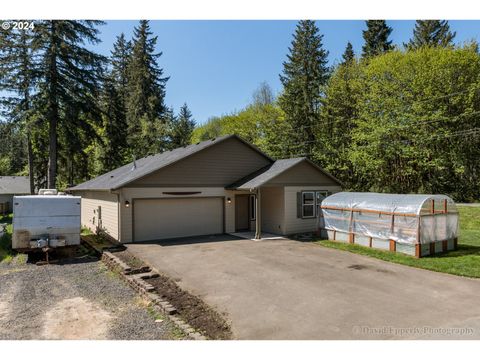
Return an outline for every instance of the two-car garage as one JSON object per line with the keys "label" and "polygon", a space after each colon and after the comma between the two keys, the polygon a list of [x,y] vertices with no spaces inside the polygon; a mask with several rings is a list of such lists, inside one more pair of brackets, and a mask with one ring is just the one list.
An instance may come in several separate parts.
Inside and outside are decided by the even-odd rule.
{"label": "two-car garage", "polygon": [[137,242],[202,235],[219,234],[224,232],[224,197],[171,198],[137,199],[133,200],[133,240]]}

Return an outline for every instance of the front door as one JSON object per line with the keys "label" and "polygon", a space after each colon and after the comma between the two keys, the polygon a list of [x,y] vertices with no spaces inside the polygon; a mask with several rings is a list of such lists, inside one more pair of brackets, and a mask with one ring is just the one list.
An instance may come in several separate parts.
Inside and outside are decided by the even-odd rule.
{"label": "front door", "polygon": [[250,226],[249,225],[249,195],[235,195],[235,227],[236,231],[244,231],[249,230]]}

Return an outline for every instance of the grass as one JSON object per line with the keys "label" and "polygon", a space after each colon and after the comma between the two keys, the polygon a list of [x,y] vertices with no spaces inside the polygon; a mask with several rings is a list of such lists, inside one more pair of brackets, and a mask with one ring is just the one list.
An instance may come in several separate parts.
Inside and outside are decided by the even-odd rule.
{"label": "grass", "polygon": [[365,247],[358,245],[324,240],[315,242],[326,247],[338,249],[383,260],[414,267],[461,276],[480,278],[480,207],[474,207],[458,206],[460,217],[460,233],[457,250],[418,259],[407,255]]}

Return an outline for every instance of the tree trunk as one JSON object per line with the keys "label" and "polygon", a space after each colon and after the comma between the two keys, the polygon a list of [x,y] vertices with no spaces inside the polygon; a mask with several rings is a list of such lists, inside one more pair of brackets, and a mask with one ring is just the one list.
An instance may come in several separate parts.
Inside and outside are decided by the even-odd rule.
{"label": "tree trunk", "polygon": [[53,189],[56,187],[57,164],[57,130],[58,118],[57,79],[57,52],[56,25],[55,21],[51,21],[51,34],[50,53],[49,76],[50,80],[49,89],[49,114],[48,118],[49,126],[49,154],[48,171],[47,184],[48,188]]}
{"label": "tree trunk", "polygon": [[27,143],[28,163],[29,174],[30,194],[34,195],[35,190],[34,184],[33,157],[33,153],[31,137],[30,131],[28,128],[27,133]]}
{"label": "tree trunk", "polygon": [[54,189],[56,186],[57,162],[57,119],[58,111],[56,111],[57,115],[52,114],[49,120],[49,155],[48,170],[48,174],[47,187],[50,189]]}

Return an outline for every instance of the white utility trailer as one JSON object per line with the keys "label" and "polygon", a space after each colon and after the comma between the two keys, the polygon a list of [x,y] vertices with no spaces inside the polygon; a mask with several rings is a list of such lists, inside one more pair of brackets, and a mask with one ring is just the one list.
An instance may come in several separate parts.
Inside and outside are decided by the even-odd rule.
{"label": "white utility trailer", "polygon": [[13,197],[13,225],[12,248],[18,251],[31,251],[35,249],[41,249],[45,250],[53,248],[77,245],[80,245],[81,217],[81,197],[77,196],[61,195],[57,195],[56,191],[49,190],[39,192],[43,195],[19,196]]}

